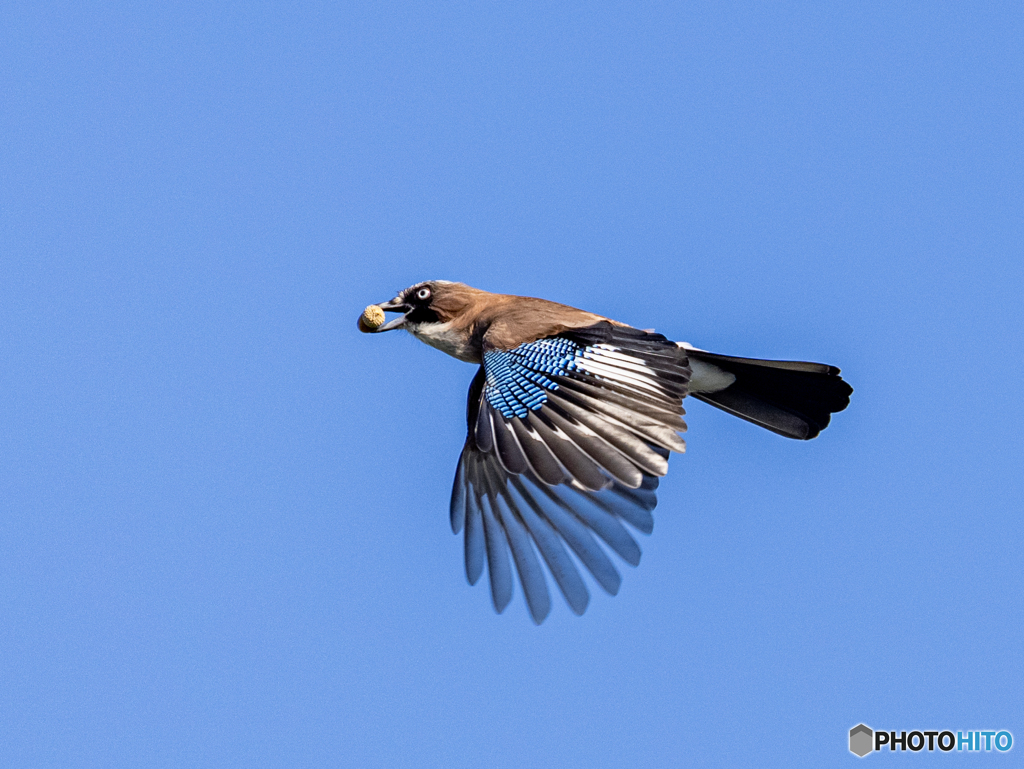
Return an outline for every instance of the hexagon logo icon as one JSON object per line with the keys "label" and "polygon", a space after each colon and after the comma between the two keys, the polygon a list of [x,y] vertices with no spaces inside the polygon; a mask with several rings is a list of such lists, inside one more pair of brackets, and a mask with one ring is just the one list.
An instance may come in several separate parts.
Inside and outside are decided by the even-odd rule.
{"label": "hexagon logo icon", "polygon": [[873,750],[873,732],[871,728],[862,723],[850,729],[849,736],[849,750],[859,757],[864,757]]}

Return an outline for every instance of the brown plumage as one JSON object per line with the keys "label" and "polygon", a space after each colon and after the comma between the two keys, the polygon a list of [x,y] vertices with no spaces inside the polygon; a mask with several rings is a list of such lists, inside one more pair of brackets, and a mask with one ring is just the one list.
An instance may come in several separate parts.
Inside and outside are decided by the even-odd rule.
{"label": "brown plumage", "polygon": [[[470,340],[471,357],[460,357],[467,362],[481,363],[483,347],[500,350],[510,350],[521,344],[556,335],[570,329],[585,327],[606,319],[599,315],[561,304],[538,298],[491,293],[460,283],[440,281],[433,281],[428,284],[419,284],[408,289],[391,302],[407,303],[415,300],[415,291],[429,284],[432,298],[429,306],[446,330]],[[417,329],[410,328],[411,333],[418,335]]]}

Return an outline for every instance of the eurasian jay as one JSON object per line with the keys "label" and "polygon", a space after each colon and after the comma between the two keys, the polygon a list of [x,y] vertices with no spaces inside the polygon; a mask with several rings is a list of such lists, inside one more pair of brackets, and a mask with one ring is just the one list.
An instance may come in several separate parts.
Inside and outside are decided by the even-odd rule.
{"label": "eurasian jay", "polygon": [[685,451],[682,400],[689,395],[788,438],[810,440],[829,424],[831,414],[845,409],[852,391],[836,367],[818,363],[759,360],[718,355],[585,311],[542,299],[491,293],[454,282],[436,280],[415,284],[379,308],[402,315],[388,323],[372,324],[360,317],[359,328],[364,331],[406,330],[423,342],[463,361],[481,365],[469,388],[467,411],[468,435],[457,466],[450,506],[450,521],[454,533],[464,532],[465,569],[470,585],[479,581],[486,559],[494,608],[501,613],[512,599],[514,563],[533,622],[541,624],[551,610],[543,560],[574,614],[583,614],[589,602],[589,591],[567,550],[571,550],[603,589],[614,596],[620,587],[620,575],[596,536],[627,563],[636,567],[642,552],[623,522],[646,535],[652,531],[658,479],[667,473],[669,453]]}

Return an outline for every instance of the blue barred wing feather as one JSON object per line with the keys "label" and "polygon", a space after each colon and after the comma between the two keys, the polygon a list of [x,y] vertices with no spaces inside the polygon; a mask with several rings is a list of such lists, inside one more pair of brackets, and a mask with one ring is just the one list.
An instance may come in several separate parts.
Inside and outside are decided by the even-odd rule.
{"label": "blue barred wing feather", "polygon": [[518,576],[532,617],[539,625],[551,608],[545,566],[574,613],[584,613],[590,594],[575,564],[580,563],[606,592],[617,594],[621,578],[607,550],[635,567],[641,551],[630,529],[651,533],[658,478],[666,473],[669,452],[685,450],[682,399],[686,396],[690,372],[685,350],[657,334],[605,322],[527,343],[511,350],[487,349],[470,390],[467,408],[468,437],[457,468],[451,503],[451,525],[456,534],[464,530],[466,578],[474,585],[487,567],[494,606],[501,613],[513,595],[514,571]]}

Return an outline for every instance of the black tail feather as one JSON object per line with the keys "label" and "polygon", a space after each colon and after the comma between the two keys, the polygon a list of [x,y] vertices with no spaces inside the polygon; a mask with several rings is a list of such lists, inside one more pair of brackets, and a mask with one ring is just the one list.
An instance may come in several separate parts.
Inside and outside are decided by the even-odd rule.
{"label": "black tail feather", "polygon": [[736,381],[718,392],[693,392],[693,397],[786,437],[807,440],[812,439],[828,426],[832,413],[842,411],[849,404],[852,387],[842,379],[838,368],[824,364],[789,361],[773,361],[732,357],[688,349],[690,359],[706,362],[734,375]]}

